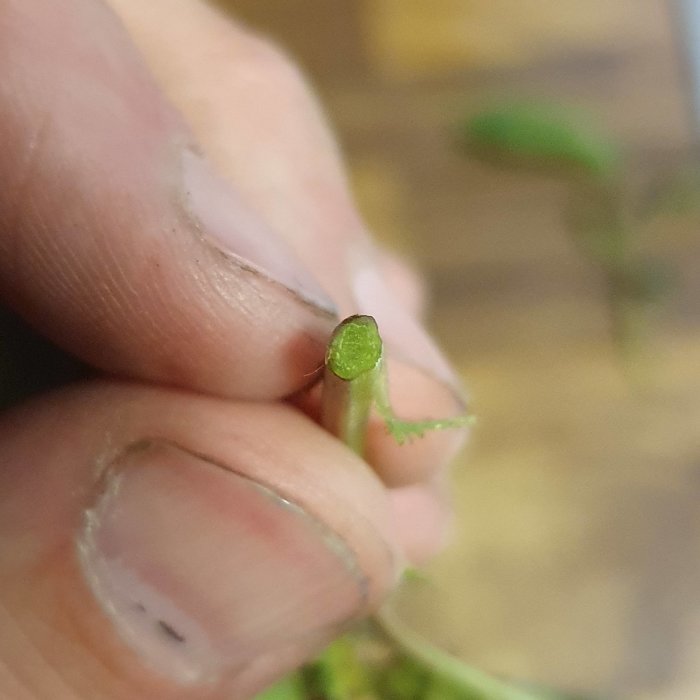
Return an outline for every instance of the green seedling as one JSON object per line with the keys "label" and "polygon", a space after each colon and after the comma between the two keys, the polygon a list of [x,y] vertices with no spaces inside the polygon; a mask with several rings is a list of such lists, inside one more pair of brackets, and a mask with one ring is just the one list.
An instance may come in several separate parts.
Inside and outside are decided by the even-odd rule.
{"label": "green seedling", "polygon": [[473,416],[465,415],[451,418],[416,421],[405,421],[394,413],[389,400],[386,368],[383,358],[383,346],[376,322],[372,316],[350,316],[337,326],[332,335],[326,354],[322,416],[323,425],[358,454],[363,457],[367,425],[373,408],[384,422],[387,430],[400,445],[429,431],[465,427],[473,423]]}
{"label": "green seedling", "polygon": [[301,674],[292,674],[263,693],[258,695],[255,700],[308,700],[308,695]]}
{"label": "green seedling", "polygon": [[459,129],[461,147],[471,156],[507,167],[526,168],[537,174],[548,173],[567,185],[568,197],[565,213],[565,222],[580,253],[599,271],[603,285],[612,338],[628,371],[648,337],[649,322],[656,308],[673,287],[673,268],[660,258],[658,250],[650,252],[655,223],[664,216],[684,214],[700,205],[700,178],[682,173],[670,180],[667,186],[656,191],[641,193],[632,189],[618,149],[611,140],[597,133],[583,116],[556,106],[512,104],[485,111],[467,118]]}
{"label": "green seedling", "polygon": [[612,142],[595,131],[581,116],[554,106],[523,104],[513,104],[483,112],[469,119],[460,130],[460,139],[469,150],[489,159],[501,161],[510,165],[537,166],[546,169],[554,168],[591,178],[607,178],[614,175],[619,165],[619,155]]}
{"label": "green seedling", "polygon": [[[390,602],[368,622],[335,641],[312,663],[303,668],[298,674],[271,689],[257,700],[428,700],[564,700],[564,696],[548,692],[533,691],[497,678],[464,663],[427,642],[403,624]],[[390,434],[400,442],[421,436],[427,431],[466,427],[474,421],[469,415],[436,420],[406,421],[396,416],[389,402],[382,341],[374,318],[367,316],[353,316],[344,320],[333,332],[326,354],[322,407],[322,424],[360,456],[364,454],[367,427],[373,410],[383,419]]]}

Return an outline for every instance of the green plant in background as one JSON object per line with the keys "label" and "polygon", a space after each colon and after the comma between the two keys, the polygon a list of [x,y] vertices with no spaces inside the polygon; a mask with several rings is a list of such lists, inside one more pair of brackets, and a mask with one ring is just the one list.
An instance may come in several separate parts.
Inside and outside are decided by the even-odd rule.
{"label": "green plant in background", "polygon": [[609,179],[618,170],[620,159],[617,150],[612,143],[588,127],[583,126],[577,116],[558,108],[541,105],[513,105],[486,111],[469,118],[464,125],[462,132],[462,143],[467,146],[470,152],[483,158],[511,165],[516,164],[527,167],[533,166],[548,170],[555,169],[580,177],[596,180]]}
{"label": "green plant in background", "polygon": [[696,175],[677,172],[665,186],[651,193],[631,193],[619,148],[609,139],[596,132],[578,115],[553,106],[513,104],[468,117],[460,127],[460,145],[468,155],[492,163],[554,175],[568,184],[568,203],[566,209],[566,224],[579,250],[601,272],[613,338],[622,357],[627,363],[636,358],[648,333],[650,319],[655,307],[668,295],[673,283],[673,270],[656,254],[648,252],[655,222],[661,215],[682,213],[700,205],[700,182]]}
{"label": "green plant in background", "polygon": [[[259,696],[256,700],[577,700],[549,690],[532,688],[507,682],[467,665],[423,639],[404,624],[389,601],[373,618],[334,642],[312,663]],[[324,379],[322,417],[324,427],[341,439],[359,455],[363,454],[368,420],[373,407],[386,423],[388,432],[401,442],[431,430],[461,427],[472,423],[472,417],[466,415],[448,419],[411,422],[403,421],[394,414],[388,399],[381,338],[375,320],[369,316],[351,316],[335,329],[328,346]]]}

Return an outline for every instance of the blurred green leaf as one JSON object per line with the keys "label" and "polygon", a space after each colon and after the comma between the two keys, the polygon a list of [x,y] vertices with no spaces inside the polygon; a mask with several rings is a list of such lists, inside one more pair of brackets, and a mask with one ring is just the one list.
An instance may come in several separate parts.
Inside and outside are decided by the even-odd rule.
{"label": "blurred green leaf", "polygon": [[358,654],[362,644],[361,639],[352,634],[348,634],[333,641],[315,661],[307,667],[306,674],[312,680],[310,684],[323,700],[380,700],[374,691],[374,676],[372,666],[361,659]]}
{"label": "blurred green leaf", "polygon": [[255,700],[308,700],[306,695],[303,683],[299,674],[293,674],[273,686],[263,693],[256,696]]}
{"label": "blurred green leaf", "polygon": [[395,700],[422,700],[430,684],[432,674],[423,666],[406,656],[399,656],[392,661],[378,679],[379,698],[391,698]]}
{"label": "blurred green leaf", "polygon": [[612,175],[618,166],[619,159],[617,150],[610,141],[596,133],[581,117],[555,106],[512,104],[507,106],[483,112],[466,120],[461,129],[463,144],[470,153],[489,160],[504,161],[508,164],[560,170],[577,171],[590,177],[600,178]]}

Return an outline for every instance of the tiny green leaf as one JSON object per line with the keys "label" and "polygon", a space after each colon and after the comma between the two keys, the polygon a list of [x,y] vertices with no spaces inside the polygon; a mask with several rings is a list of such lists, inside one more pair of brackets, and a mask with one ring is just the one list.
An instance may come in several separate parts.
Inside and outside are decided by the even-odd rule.
{"label": "tiny green leaf", "polygon": [[287,677],[264,692],[256,696],[255,700],[307,700],[304,686],[298,672]]}
{"label": "tiny green leaf", "polygon": [[473,155],[530,166],[575,170],[594,177],[605,177],[611,175],[618,165],[618,155],[611,143],[585,124],[583,119],[556,106],[512,104],[501,108],[485,111],[467,120],[462,129],[463,144]]}
{"label": "tiny green leaf", "polygon": [[374,393],[374,407],[383,420],[390,435],[396,440],[399,445],[416,438],[422,438],[426,432],[467,427],[475,422],[475,416],[468,414],[463,414],[455,417],[410,421],[399,418],[394,411],[389,398],[386,371],[382,364],[378,373]]}
{"label": "tiny green leaf", "polygon": [[373,692],[370,669],[364,665],[358,654],[361,643],[352,635],[348,634],[332,642],[312,665],[316,685],[323,694],[324,700],[380,700]]}
{"label": "tiny green leaf", "polygon": [[392,414],[384,414],[380,412],[384,420],[388,432],[394,438],[398,444],[402,444],[415,438],[422,438],[426,432],[449,429],[456,429],[472,425],[475,421],[475,417],[471,415],[464,415],[446,419],[441,419],[417,421],[406,421],[398,418]]}
{"label": "tiny green leaf", "polygon": [[431,670],[404,655],[400,655],[389,664],[379,680],[380,697],[395,700],[415,700],[424,699],[426,690],[431,684]]}

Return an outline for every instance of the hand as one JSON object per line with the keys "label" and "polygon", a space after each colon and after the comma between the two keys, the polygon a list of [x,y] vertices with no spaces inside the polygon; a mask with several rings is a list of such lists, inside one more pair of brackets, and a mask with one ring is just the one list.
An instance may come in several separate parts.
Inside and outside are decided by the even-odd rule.
{"label": "hand", "polygon": [[53,342],[89,363],[105,376],[37,398],[0,415],[0,697],[14,699],[246,698],[308,658],[353,620],[373,610],[395,582],[404,562],[426,557],[441,543],[445,515],[439,491],[443,468],[464,438],[459,432],[439,433],[399,448],[373,423],[366,464],[316,424],[317,391],[303,392],[317,374],[328,338],[339,317],[362,311],[376,316],[388,348],[391,391],[397,411],[409,417],[443,416],[459,411],[450,369],[416,319],[421,287],[404,265],[374,247],[349,196],[334,143],[298,71],[277,49],[195,0],[113,0],[111,9],[95,0],[7,0],[0,11],[0,298]]}

